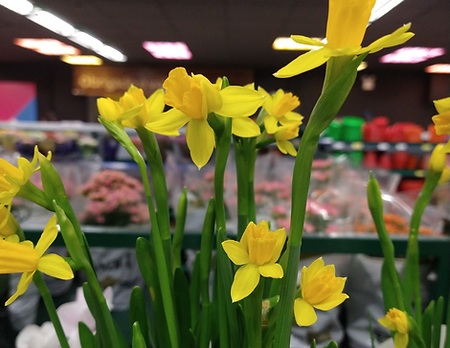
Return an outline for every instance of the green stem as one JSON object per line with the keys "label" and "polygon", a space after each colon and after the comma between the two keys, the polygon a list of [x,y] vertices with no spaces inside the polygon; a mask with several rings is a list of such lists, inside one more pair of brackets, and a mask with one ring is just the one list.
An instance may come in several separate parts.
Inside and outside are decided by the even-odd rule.
{"label": "green stem", "polygon": [[418,235],[423,214],[430,201],[434,191],[439,181],[442,172],[436,172],[429,170],[426,177],[424,184],[415,204],[410,221],[410,230],[407,247],[405,277],[410,277],[410,284],[414,301],[415,315],[417,326],[420,330],[422,326],[422,304],[420,288],[419,251]]}
{"label": "green stem", "polygon": [[297,280],[301,245],[305,215],[313,158],[319,142],[319,135],[315,135],[308,131],[308,124],[305,131],[294,166],[292,188],[292,199],[291,230],[287,248],[288,260],[283,281],[281,287],[280,302],[276,308],[278,315],[277,327],[275,335],[275,347],[289,347],[292,323],[293,309]]}
{"label": "green stem", "polygon": [[262,304],[264,285],[264,279],[261,278],[259,283],[255,290],[246,298],[243,300],[244,314],[245,318],[246,340],[246,347],[253,348],[258,348],[262,347]]}
{"label": "green stem", "polygon": [[248,224],[251,220],[256,223],[256,212],[254,192],[254,179],[256,158],[257,152],[255,148],[256,144],[256,138],[245,139],[235,137],[235,157],[236,165],[237,187],[237,208],[238,222],[237,239],[239,240]]}
{"label": "green stem", "polygon": [[47,312],[52,322],[59,341],[62,348],[70,348],[60,320],[56,311],[56,308],[49,290],[41,274],[38,270],[33,276],[33,280],[40,293],[46,307]]}
{"label": "green stem", "polygon": [[229,292],[232,282],[232,271],[230,262],[222,247],[221,243],[227,239],[226,218],[224,200],[224,178],[226,166],[231,145],[231,119],[225,117],[223,131],[219,134],[216,133],[216,162],[214,176],[215,206],[217,235],[216,243],[217,255],[217,270],[216,275],[218,280],[217,284],[218,312],[218,319],[220,347],[240,346],[236,342],[238,338],[237,327],[237,314],[231,300]]}
{"label": "green stem", "polygon": [[147,174],[145,162],[138,162],[138,165],[141,175],[147,200],[151,223],[151,236],[153,240],[157,271],[159,279],[159,284],[161,291],[162,300],[166,321],[168,331],[171,344],[171,347],[175,348],[179,346],[177,324],[173,298],[171,269],[167,263],[167,258],[162,237],[159,227],[158,221],[153,203],[150,186]]}
{"label": "green stem", "polygon": [[157,208],[158,222],[161,233],[162,239],[170,239],[170,221],[168,197],[168,193],[163,162],[158,143],[154,134],[143,127],[141,128],[137,128],[136,130],[144,146],[144,149],[149,166],[154,189],[154,196]]}

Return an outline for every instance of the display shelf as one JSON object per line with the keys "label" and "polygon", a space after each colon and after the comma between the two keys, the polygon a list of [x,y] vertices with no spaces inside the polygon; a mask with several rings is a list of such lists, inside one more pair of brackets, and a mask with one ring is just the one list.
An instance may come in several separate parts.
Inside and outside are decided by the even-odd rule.
{"label": "display shelf", "polygon": [[432,151],[436,144],[427,142],[423,143],[389,142],[368,142],[356,141],[350,142],[340,141],[336,141],[329,138],[324,138],[319,142],[324,151],[329,151],[333,152],[338,151],[344,152],[361,151],[366,151],[397,152],[407,152],[411,154],[419,154],[428,153]]}
{"label": "display shelf", "polygon": [[[382,257],[382,250],[376,234],[357,234],[353,233],[341,234],[317,234],[304,234],[302,245],[302,255],[317,254],[321,255],[334,253],[345,254],[355,254],[359,253],[377,257]],[[432,290],[434,295],[447,297],[450,289],[450,280],[448,276],[448,267],[450,267],[450,236],[443,235],[441,236],[419,236],[419,243],[421,258],[433,259],[434,271],[437,277]],[[87,241],[90,247],[123,248],[134,248],[137,237],[150,237],[150,226],[146,225],[138,226],[113,227],[97,226],[83,226]],[[27,239],[37,242],[44,226],[36,221],[23,224],[22,226]],[[183,242],[184,248],[199,250],[201,241],[201,233],[197,231],[186,231]],[[407,245],[407,236],[392,235],[392,240],[395,250],[395,256],[401,258],[405,256]],[[64,246],[62,238],[60,234],[53,244],[57,246]]]}

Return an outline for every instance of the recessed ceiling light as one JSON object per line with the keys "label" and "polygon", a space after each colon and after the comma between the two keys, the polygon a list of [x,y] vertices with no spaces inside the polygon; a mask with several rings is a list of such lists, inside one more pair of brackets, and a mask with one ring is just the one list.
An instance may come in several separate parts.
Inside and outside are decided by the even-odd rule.
{"label": "recessed ceiling light", "polygon": [[54,39],[46,39],[24,38],[18,38],[14,40],[14,44],[24,48],[29,49],[41,54],[46,55],[76,55],[80,54],[80,50],[72,46],[66,44],[58,40]]}
{"label": "recessed ceiling light", "polygon": [[[300,51],[304,50],[307,51],[311,50],[318,49],[321,47],[319,46],[307,45],[298,43],[293,40],[292,38],[288,37],[278,37],[273,41],[272,46],[273,50],[293,50]],[[318,38],[312,38],[323,42],[326,43],[326,39]]]}
{"label": "recessed ceiling light", "polygon": [[445,53],[445,49],[439,47],[435,48],[423,47],[404,47],[399,49],[398,49],[393,52],[383,56],[380,58],[380,62],[385,63],[400,63],[413,64],[423,62],[429,59],[444,55]]}
{"label": "recessed ceiling light", "polygon": [[102,59],[96,56],[90,55],[65,55],[60,58],[62,61],[68,64],[75,65],[89,65],[91,66],[96,65],[94,66],[102,65],[103,63]]}
{"label": "recessed ceiling light", "polygon": [[428,66],[425,68],[425,72],[429,73],[444,74],[450,74],[450,64],[436,64]]}
{"label": "recessed ceiling light", "polygon": [[161,59],[187,60],[192,59],[192,54],[187,45],[183,42],[177,42],[155,41],[146,41],[142,43],[143,48],[149,52],[154,58]]}

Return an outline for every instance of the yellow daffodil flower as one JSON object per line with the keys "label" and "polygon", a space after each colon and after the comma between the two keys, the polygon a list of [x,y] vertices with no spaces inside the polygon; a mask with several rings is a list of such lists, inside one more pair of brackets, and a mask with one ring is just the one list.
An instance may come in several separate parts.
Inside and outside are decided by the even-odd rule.
{"label": "yellow daffodil flower", "polygon": [[138,88],[134,86],[131,86],[118,101],[108,97],[106,98],[97,98],[97,106],[100,116],[101,117],[110,122],[114,122],[118,123],[122,125],[123,121],[136,117],[140,112],[143,107],[144,99],[143,92]]}
{"label": "yellow daffodil flower", "polygon": [[240,267],[235,274],[233,283],[231,289],[231,296],[233,302],[239,301],[251,294],[258,284],[261,276],[275,278],[283,278],[283,270],[280,264],[276,263],[279,258],[286,239],[286,232],[283,227],[274,231],[270,231],[267,221],[262,221],[258,224],[250,222],[244,232],[240,241],[227,240],[222,243],[224,250],[232,262]]}
{"label": "yellow daffodil flower", "polygon": [[186,124],[186,140],[193,161],[200,169],[208,162],[215,146],[215,134],[208,122],[208,115],[213,112],[220,116],[233,118],[232,127],[232,133],[242,137],[252,137],[260,134],[260,130],[256,123],[249,118],[262,105],[264,97],[261,93],[244,87],[236,86],[231,86],[221,89],[220,80],[213,85],[205,76],[198,74],[189,75],[184,68],[179,67],[170,71],[169,76],[162,85],[166,92],[165,103],[173,108],[165,113],[161,120],[154,122],[149,122],[146,127],[151,131],[164,135],[172,135]]}
{"label": "yellow daffodil flower", "polygon": [[9,242],[0,238],[0,274],[23,273],[18,284],[16,292],[6,301],[5,305],[9,305],[27,290],[35,272],[39,271],[53,277],[65,280],[72,279],[74,275],[72,270],[68,263],[61,256],[54,254],[44,254],[53,242],[58,234],[56,223],[56,216],[53,216],[48,222],[37,244],[34,248],[32,241],[25,241],[18,243]]}
{"label": "yellow daffodil flower", "polygon": [[445,151],[450,147],[448,146],[444,146],[443,144],[439,144],[434,147],[434,148],[431,154],[429,162],[429,169],[435,172],[442,172],[444,169],[446,165],[446,155],[448,151]]}
{"label": "yellow daffodil flower", "polygon": [[11,204],[13,199],[24,185],[28,182],[31,176],[36,169],[38,158],[38,148],[36,147],[31,161],[25,158],[21,157],[18,158],[18,163],[17,167],[0,157],[0,206],[8,206],[9,211],[11,208]]}
{"label": "yellow daffodil flower", "polygon": [[290,36],[295,42],[312,46],[317,48],[310,51],[300,56],[278,71],[274,75],[281,78],[291,77],[313,69],[327,62],[331,57],[346,56],[356,56],[367,52],[372,53],[376,52],[382,49],[399,45],[410,39],[414,34],[409,32],[410,24],[404,25],[392,33],[377,40],[365,47],[361,47],[362,41],[364,37],[371,13],[376,0],[329,0],[328,19],[326,33],[326,42],[304,36],[296,35]]}
{"label": "yellow daffodil flower", "polygon": [[300,102],[297,96],[295,96],[291,93],[285,93],[282,89],[278,89],[272,96],[262,88],[260,87],[257,89],[266,95],[263,105],[263,107],[267,113],[264,119],[264,124],[266,132],[273,135],[278,129],[279,125],[284,126],[298,127],[302,122],[303,116],[293,110],[299,106]]}
{"label": "yellow daffodil flower", "polygon": [[300,297],[295,299],[294,308],[295,320],[299,326],[309,326],[313,324],[317,321],[317,316],[315,309],[326,311],[331,309],[339,305],[348,298],[348,295],[342,292],[346,281],[346,277],[335,277],[335,265],[325,265],[322,258],[318,258],[308,267],[304,266],[301,271],[300,290]]}
{"label": "yellow daffodil flower", "polygon": [[408,346],[410,326],[406,312],[399,310],[395,308],[390,308],[386,315],[386,316],[378,320],[380,324],[389,330],[395,332],[394,341],[394,348],[405,348]]}
{"label": "yellow daffodil flower", "polygon": [[436,134],[440,135],[445,134],[450,134],[450,97],[449,97],[433,101],[438,114],[433,116],[432,120],[435,126]]}
{"label": "yellow daffodil flower", "polygon": [[293,145],[289,140],[291,140],[298,137],[299,131],[299,127],[297,126],[292,127],[286,126],[278,127],[274,134],[276,140],[276,144],[279,150],[284,154],[288,154],[295,157],[297,155],[297,151]]}
{"label": "yellow daffodil flower", "polygon": [[19,229],[20,228],[18,223],[13,215],[7,207],[1,205],[0,210],[0,227],[0,238],[6,238],[10,236],[15,235],[16,233]]}

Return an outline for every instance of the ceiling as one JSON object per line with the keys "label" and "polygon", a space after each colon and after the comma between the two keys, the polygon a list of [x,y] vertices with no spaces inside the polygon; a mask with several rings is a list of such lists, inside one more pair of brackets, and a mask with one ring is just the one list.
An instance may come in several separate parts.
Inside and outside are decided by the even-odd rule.
{"label": "ceiling", "polygon": [[[324,35],[328,0],[286,0],[282,1],[246,0],[198,0],[194,1],[170,0],[76,0],[69,1],[53,0],[33,0],[34,4],[59,16],[79,29],[89,33],[121,51],[128,56],[128,64],[156,66],[182,64],[188,66],[211,66],[242,67],[275,71],[297,56],[299,52],[273,51],[271,45],[274,37],[298,34],[317,37]],[[366,33],[365,44],[389,33],[405,23],[412,22],[412,31],[417,35],[409,41],[412,46],[446,47],[448,54],[411,68],[421,69],[431,63],[450,63],[450,0],[406,0],[387,15],[371,25]],[[13,39],[19,37],[56,38],[69,44],[77,45],[60,37],[17,14],[0,7],[0,63],[10,63],[57,62],[58,58],[44,56],[13,45]],[[157,60],[150,56],[140,45],[144,40],[167,41],[185,41],[193,52],[193,59],[190,63]],[[379,66],[378,59],[381,53],[370,56],[369,66],[373,68]],[[82,49],[82,53],[91,54],[88,50]]]}

